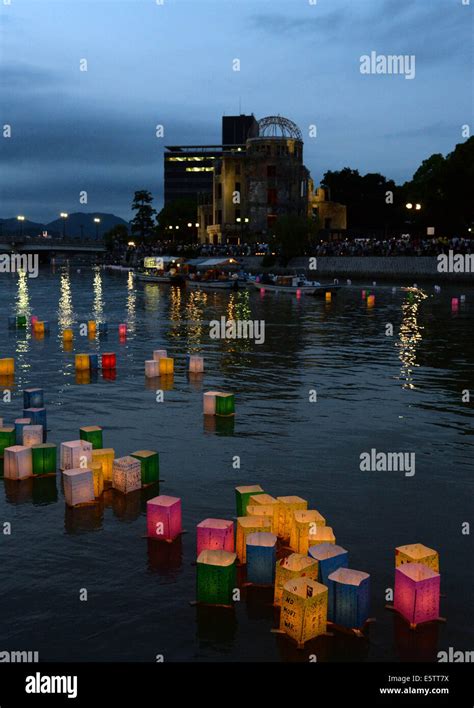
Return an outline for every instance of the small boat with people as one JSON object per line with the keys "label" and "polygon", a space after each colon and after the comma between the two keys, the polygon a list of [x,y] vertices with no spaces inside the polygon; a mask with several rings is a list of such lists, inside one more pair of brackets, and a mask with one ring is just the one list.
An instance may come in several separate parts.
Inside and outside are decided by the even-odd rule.
{"label": "small boat with people", "polygon": [[186,282],[186,286],[193,289],[214,290],[236,290],[245,285],[244,278],[240,272],[240,264],[235,258],[223,258],[197,259],[187,262],[188,270],[188,276]]}
{"label": "small boat with people", "polygon": [[173,284],[182,284],[185,278],[183,273],[179,272],[185,259],[182,258],[167,256],[150,256],[143,259],[143,268],[136,271],[135,276],[138,280],[143,282]]}
{"label": "small boat with people", "polygon": [[316,296],[323,295],[327,292],[334,292],[341,288],[339,285],[326,285],[322,284],[318,281],[311,281],[302,276],[288,275],[273,276],[266,274],[253,280],[249,280],[250,284],[261,291],[278,292],[293,294],[303,294]]}

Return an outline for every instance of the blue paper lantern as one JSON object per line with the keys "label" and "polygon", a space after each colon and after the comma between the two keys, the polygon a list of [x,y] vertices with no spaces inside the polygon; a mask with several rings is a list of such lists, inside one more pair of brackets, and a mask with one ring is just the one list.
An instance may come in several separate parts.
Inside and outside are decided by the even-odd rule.
{"label": "blue paper lantern", "polygon": [[342,547],[331,543],[322,543],[310,547],[308,553],[310,557],[318,561],[318,576],[317,581],[325,585],[328,585],[328,576],[340,567],[348,568],[348,551]]}
{"label": "blue paper lantern", "polygon": [[370,597],[370,575],[364,572],[345,568],[340,568],[329,575],[328,582],[329,595],[328,600],[328,619],[338,625],[352,629],[362,627],[369,615]]}
{"label": "blue paper lantern", "polygon": [[106,334],[108,331],[108,323],[104,322],[100,322],[98,326],[98,330],[100,334]]}
{"label": "blue paper lantern", "polygon": [[89,354],[89,365],[91,370],[98,370],[99,366],[99,361],[98,354]]}
{"label": "blue paper lantern", "polygon": [[277,536],[268,532],[256,532],[248,535],[246,541],[247,581],[254,584],[263,585],[271,585],[274,583],[276,562],[276,552]]}
{"label": "blue paper lantern", "polygon": [[23,391],[23,397],[24,401],[23,406],[24,409],[35,408],[44,408],[44,394],[43,389],[39,388],[28,388]]}

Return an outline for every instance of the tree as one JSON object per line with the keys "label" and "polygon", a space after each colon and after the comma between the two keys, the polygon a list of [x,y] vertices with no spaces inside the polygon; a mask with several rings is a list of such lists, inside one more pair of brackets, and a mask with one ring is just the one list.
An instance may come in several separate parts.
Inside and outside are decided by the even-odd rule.
{"label": "tree", "polygon": [[311,242],[311,238],[315,235],[318,226],[316,221],[302,216],[290,215],[283,215],[276,219],[274,226],[275,241],[280,251],[283,263],[286,265],[291,258],[303,255],[308,252]]}
{"label": "tree", "polygon": [[[180,198],[166,204],[159,213],[157,217],[158,227],[158,232],[163,236],[168,237],[172,234],[173,239],[189,240],[196,232],[195,222],[197,224],[197,206],[196,199],[192,198]],[[191,228],[187,224],[192,224]]]}
{"label": "tree", "polygon": [[152,206],[153,198],[151,193],[145,190],[135,191],[133,202],[131,207],[136,213],[130,224],[132,234],[139,234],[143,239],[152,234],[154,229],[154,218],[156,214],[156,210]]}
{"label": "tree", "polygon": [[126,225],[122,224],[117,224],[106,232],[104,235],[104,239],[107,250],[113,250],[115,244],[121,245],[127,242],[129,237],[128,229]]}

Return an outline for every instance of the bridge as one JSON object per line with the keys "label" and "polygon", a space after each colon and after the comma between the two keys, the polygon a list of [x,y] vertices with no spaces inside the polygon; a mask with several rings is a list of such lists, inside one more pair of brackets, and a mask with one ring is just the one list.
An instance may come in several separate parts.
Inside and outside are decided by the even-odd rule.
{"label": "bridge", "polygon": [[43,253],[52,255],[61,254],[100,254],[106,252],[106,247],[102,242],[89,239],[46,238],[41,236],[37,237],[2,236],[0,240],[0,253],[24,252],[37,253]]}

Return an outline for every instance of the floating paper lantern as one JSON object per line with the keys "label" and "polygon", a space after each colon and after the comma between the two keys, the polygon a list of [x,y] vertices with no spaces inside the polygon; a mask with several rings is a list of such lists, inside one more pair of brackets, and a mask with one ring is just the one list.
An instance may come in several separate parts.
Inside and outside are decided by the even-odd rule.
{"label": "floating paper lantern", "polygon": [[99,355],[97,354],[90,354],[89,357],[89,362],[90,370],[93,371],[97,371],[99,367]]}
{"label": "floating paper lantern", "polygon": [[32,328],[34,327],[34,325],[38,320],[39,319],[38,316],[34,315],[32,315],[30,319],[30,323]]}
{"label": "floating paper lantern", "polygon": [[369,617],[370,595],[370,575],[364,572],[341,567],[329,574],[328,581],[329,598],[328,603],[328,618],[336,624],[348,628],[361,628]]}
{"label": "floating paper lantern", "polygon": [[236,552],[240,562],[245,565],[246,561],[246,542],[247,536],[258,531],[271,531],[272,522],[271,519],[261,516],[245,516],[237,518],[236,543]]}
{"label": "floating paper lantern", "polygon": [[317,580],[327,586],[329,575],[339,568],[343,567],[348,568],[348,551],[340,546],[330,543],[324,542],[310,547],[308,552],[310,557],[318,561],[318,573]]}
{"label": "floating paper lantern", "polygon": [[437,573],[439,572],[439,557],[438,552],[422,544],[416,543],[407,545],[400,546],[395,549],[395,565],[398,567],[406,563],[421,563],[427,566]]}
{"label": "floating paper lantern", "polygon": [[98,330],[100,334],[106,334],[108,331],[108,324],[105,322],[100,322],[98,326]]}
{"label": "floating paper lantern", "polygon": [[27,320],[26,315],[19,315],[18,314],[16,323],[18,328],[26,328],[27,322]]}
{"label": "floating paper lantern", "polygon": [[33,323],[33,331],[35,335],[37,335],[41,336],[45,334],[45,325],[44,321],[40,321],[38,320]]}
{"label": "floating paper lantern", "polygon": [[41,443],[31,447],[33,470],[34,475],[56,474],[57,458],[57,448],[55,444],[49,443]]}
{"label": "floating paper lantern", "polygon": [[88,321],[88,333],[89,335],[93,335],[95,336],[97,328],[97,326],[96,322],[91,320],[92,321]]}
{"label": "floating paper lantern", "polygon": [[301,646],[306,642],[326,632],[327,623],[328,589],[323,585],[312,579],[300,577],[296,579],[287,581],[283,587],[280,620],[280,629],[291,637]]}
{"label": "floating paper lantern", "polygon": [[324,527],[326,522],[324,517],[317,510],[300,510],[294,512],[290,532],[290,547],[295,551],[304,555],[308,553],[310,542],[310,537],[316,536],[317,531],[320,527]]}
{"label": "floating paper lantern", "polygon": [[233,521],[219,519],[209,518],[204,520],[197,525],[197,555],[206,550],[218,550],[234,552],[234,526]]}
{"label": "floating paper lantern", "polygon": [[4,449],[4,476],[6,479],[19,480],[27,478],[32,476],[32,460],[31,449],[25,446],[19,445],[15,445]]}
{"label": "floating paper lantern", "polygon": [[366,290],[362,290],[361,293],[361,295],[362,299],[366,299]]}
{"label": "floating paper lantern", "polygon": [[[268,517],[273,516],[272,525],[272,532],[278,536],[280,515],[280,502],[275,498],[268,494],[262,493],[252,494],[249,499],[246,512],[250,515],[259,515],[261,514]],[[261,506],[263,511],[258,510]]]}
{"label": "floating paper lantern", "polygon": [[14,374],[15,368],[15,363],[13,358],[2,358],[0,361],[0,376],[10,376]]}
{"label": "floating paper lantern", "polygon": [[215,605],[231,605],[233,601],[233,593],[236,586],[236,553],[220,550],[211,550],[207,549],[202,551],[199,555],[197,561],[197,601],[201,603]]}
{"label": "floating paper lantern", "polygon": [[367,298],[367,307],[373,307],[375,304],[375,295],[369,295]]}
{"label": "floating paper lantern", "polygon": [[158,452],[149,450],[140,450],[135,452],[131,453],[131,457],[135,458],[140,462],[141,470],[141,480],[142,486],[150,485],[159,481],[159,457]]}
{"label": "floating paper lantern", "polygon": [[43,426],[39,425],[25,425],[23,428],[23,445],[28,447],[32,447],[34,445],[38,445],[43,443]]}
{"label": "floating paper lantern", "polygon": [[119,337],[121,338],[125,338],[127,335],[127,324],[123,323],[122,323],[118,325],[119,331]]}
{"label": "floating paper lantern", "polygon": [[102,494],[104,490],[104,480],[102,468],[102,464],[99,462],[92,462],[91,466],[91,470],[93,477],[94,494],[95,498],[99,498]]}
{"label": "floating paper lantern", "polygon": [[46,432],[47,428],[47,420],[46,409],[43,407],[32,407],[28,408],[23,408],[23,418],[30,418],[32,425],[39,425],[43,426],[43,431]]}
{"label": "floating paper lantern", "polygon": [[63,330],[63,341],[66,342],[72,342],[73,340],[74,334],[73,336],[73,331],[71,328],[67,328]]}
{"label": "floating paper lantern", "polygon": [[236,506],[237,516],[245,516],[247,512],[247,507],[249,503],[250,497],[254,496],[258,496],[265,493],[260,485],[251,485],[249,486],[240,486],[235,488],[236,502]]}
{"label": "floating paper lantern", "polygon": [[453,311],[457,311],[459,308],[459,300],[457,297],[453,297],[451,300],[451,307]]}
{"label": "floating paper lantern", "polygon": [[63,471],[64,490],[65,500],[68,506],[74,507],[79,504],[92,502],[95,500],[94,493],[93,477],[91,469],[78,469],[76,468]]}
{"label": "floating paper lantern", "polygon": [[284,496],[276,498],[280,503],[280,513],[278,535],[284,538],[289,538],[293,521],[293,512],[300,510],[307,510],[307,501],[297,496]]}
{"label": "floating paper lantern", "polygon": [[273,505],[268,505],[248,504],[246,511],[246,515],[252,516],[256,516],[266,518],[270,521],[270,529],[271,533],[276,533],[277,528],[275,518],[275,511]]}
{"label": "floating paper lantern", "polygon": [[147,533],[148,537],[158,540],[172,541],[182,533],[182,522],[181,499],[166,495],[160,495],[147,501]]}
{"label": "floating paper lantern", "polygon": [[326,291],[325,294],[325,301],[327,302],[331,302],[332,298],[332,293],[330,291]]}
{"label": "floating paper lantern", "polygon": [[78,468],[89,469],[92,461],[92,445],[89,441],[80,440],[69,441],[61,443],[60,452],[60,469],[65,470]]}
{"label": "floating paper lantern", "polygon": [[15,436],[16,444],[23,444],[23,430],[25,426],[31,424],[31,419],[27,418],[19,418],[14,421],[15,425]]}
{"label": "floating paper lantern", "polygon": [[418,563],[407,563],[396,568],[395,573],[394,607],[412,626],[439,618],[440,575],[424,564]]}
{"label": "floating paper lantern", "polygon": [[75,354],[75,366],[76,370],[85,371],[89,371],[90,367],[89,354]]}
{"label": "floating paper lantern", "polygon": [[309,538],[309,545],[315,545],[323,543],[336,544],[336,539],[332,527],[324,526],[318,526],[315,533],[310,533]]}
{"label": "floating paper lantern", "polygon": [[39,409],[44,407],[44,393],[43,389],[39,388],[28,388],[23,391],[23,408],[35,408]]}
{"label": "floating paper lantern", "polygon": [[274,604],[280,605],[282,597],[283,587],[286,582],[301,577],[317,580],[318,574],[318,561],[300,554],[294,553],[278,561],[276,565]]}
{"label": "floating paper lantern", "polygon": [[112,482],[113,467],[113,463],[115,458],[115,453],[114,449],[110,448],[104,448],[100,449],[92,450],[92,462],[100,462],[102,466],[104,481]]}
{"label": "floating paper lantern", "polygon": [[174,359],[167,357],[162,357],[158,359],[159,367],[159,375],[168,375],[173,374],[174,370]]}
{"label": "floating paper lantern", "polygon": [[102,356],[102,369],[108,370],[117,368],[116,367],[116,357],[115,353],[109,353],[103,353]]}
{"label": "floating paper lantern", "polygon": [[191,355],[189,359],[188,369],[190,373],[204,373],[204,358],[196,355]]}
{"label": "floating paper lantern", "polygon": [[154,360],[145,360],[145,376],[148,378],[155,378],[160,375],[159,360],[152,359]]}
{"label": "floating paper lantern", "polygon": [[247,575],[247,582],[260,585],[273,585],[275,574],[276,555],[277,535],[267,532],[256,532],[248,535],[246,539]]}
{"label": "floating paper lantern", "polygon": [[92,443],[92,449],[103,449],[103,432],[101,427],[97,426],[86,426],[80,428],[80,439]]}
{"label": "floating paper lantern", "polygon": [[112,479],[112,484],[115,489],[125,494],[129,493],[141,488],[141,467],[140,462],[133,457],[129,456],[125,456],[120,458],[115,459],[113,464]]}
{"label": "floating paper lantern", "polygon": [[214,415],[227,416],[234,415],[235,411],[235,398],[234,394],[212,391],[203,394],[203,411],[205,415]]}
{"label": "floating paper lantern", "polygon": [[163,349],[157,349],[159,350],[154,350],[153,355],[153,359],[157,361],[161,358],[167,358],[167,350]]}

